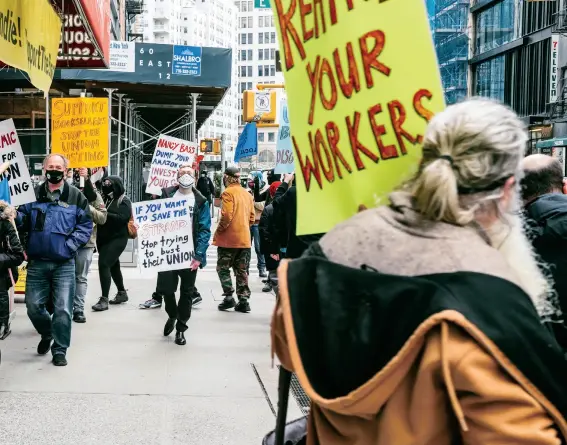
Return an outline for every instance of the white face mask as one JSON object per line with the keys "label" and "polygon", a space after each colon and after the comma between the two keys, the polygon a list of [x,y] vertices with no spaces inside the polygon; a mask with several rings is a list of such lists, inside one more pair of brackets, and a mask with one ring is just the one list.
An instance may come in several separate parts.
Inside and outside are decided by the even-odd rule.
{"label": "white face mask", "polygon": [[195,181],[193,176],[192,176],[188,174],[183,174],[182,176],[178,178],[178,182],[180,187],[186,189],[191,188],[194,184]]}

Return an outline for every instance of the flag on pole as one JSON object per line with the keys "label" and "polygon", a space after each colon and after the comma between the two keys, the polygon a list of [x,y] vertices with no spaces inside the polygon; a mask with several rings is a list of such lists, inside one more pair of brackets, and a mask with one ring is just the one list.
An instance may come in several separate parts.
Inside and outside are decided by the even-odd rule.
{"label": "flag on pole", "polygon": [[237,146],[235,150],[234,161],[236,163],[240,161],[241,159],[257,155],[258,151],[257,136],[257,128],[255,122],[251,122],[246,124],[238,140]]}

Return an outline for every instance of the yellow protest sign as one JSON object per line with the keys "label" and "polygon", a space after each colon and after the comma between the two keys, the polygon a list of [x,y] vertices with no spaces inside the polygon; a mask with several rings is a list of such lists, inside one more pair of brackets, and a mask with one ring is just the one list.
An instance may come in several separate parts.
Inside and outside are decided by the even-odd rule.
{"label": "yellow protest sign", "polygon": [[360,205],[373,206],[415,171],[421,154],[421,144],[427,121],[445,105],[435,53],[423,0],[331,0],[323,2],[316,0],[272,0],[272,4],[279,34],[295,160],[296,183],[298,190],[298,235],[325,232],[356,213]]}
{"label": "yellow protest sign", "polygon": [[56,66],[62,23],[60,18],[56,13],[48,0],[0,0],[0,60],[9,65],[27,72],[33,85],[46,93],[50,88]]}
{"label": "yellow protest sign", "polygon": [[89,168],[107,166],[109,162],[108,143],[109,120],[108,111],[108,98],[54,98],[52,102],[52,136],[51,140],[52,146],[51,151],[65,156],[69,159],[71,168],[77,168],[84,167]]}

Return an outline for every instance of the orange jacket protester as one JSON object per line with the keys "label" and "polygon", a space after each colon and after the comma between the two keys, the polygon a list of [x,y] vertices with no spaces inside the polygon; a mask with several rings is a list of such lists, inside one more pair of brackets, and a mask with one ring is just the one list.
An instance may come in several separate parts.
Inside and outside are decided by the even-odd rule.
{"label": "orange jacket protester", "polygon": [[255,220],[254,202],[252,197],[239,183],[229,185],[221,196],[222,203],[220,220],[214,236],[213,243],[216,247],[233,248],[251,248],[250,226],[254,224]]}
{"label": "orange jacket protester", "polygon": [[467,445],[561,445],[567,436],[567,366],[559,345],[542,324],[530,298],[515,282],[515,277],[498,251],[490,246],[483,235],[473,228],[439,223],[425,226],[409,205],[407,197],[392,195],[393,206],[364,211],[325,236],[303,258],[282,264],[279,271],[279,298],[272,321],[273,348],[285,368],[294,371],[311,401],[307,445],[450,445],[456,443]]}

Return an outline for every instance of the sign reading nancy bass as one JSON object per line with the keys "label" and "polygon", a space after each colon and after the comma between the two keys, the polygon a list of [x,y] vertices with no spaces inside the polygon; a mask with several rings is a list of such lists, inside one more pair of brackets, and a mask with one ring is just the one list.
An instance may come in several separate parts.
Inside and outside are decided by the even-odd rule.
{"label": "sign reading nancy bass", "polygon": [[52,153],[62,154],[69,159],[71,168],[89,168],[107,166],[109,162],[108,143],[109,120],[108,113],[108,98],[54,98],[51,105],[52,109]]}
{"label": "sign reading nancy bass", "polygon": [[33,185],[22,149],[14,123],[12,119],[8,119],[0,122],[0,165],[8,161],[11,165],[1,176],[2,179],[6,178],[9,184],[11,205],[17,206],[36,201],[36,198]]}
{"label": "sign reading nancy bass", "polygon": [[181,165],[188,164],[193,165],[197,151],[197,144],[192,142],[165,135],[160,135],[152,158],[151,167],[146,188],[146,193],[161,196],[161,189],[177,185],[177,173]]}
{"label": "sign reading nancy bass", "polygon": [[296,0],[272,0],[271,4],[276,17],[289,110],[298,194],[297,234],[307,234],[325,232],[357,212],[359,205],[373,206],[415,171],[421,154],[421,143],[428,120],[445,106],[439,73],[423,0],[393,0],[371,1],[353,0],[307,3],[299,7]]}
{"label": "sign reading nancy bass", "polygon": [[135,222],[138,226],[139,247],[138,266],[142,272],[147,270],[164,271],[189,268],[191,262],[194,258],[194,251],[192,235],[191,212],[187,198],[183,197],[175,198],[140,202],[133,205]]}
{"label": "sign reading nancy bass", "polygon": [[11,66],[22,70],[28,73],[32,84],[42,91],[47,92],[51,85],[57,61],[58,48],[60,39],[62,22],[48,0],[35,0],[31,1],[13,0],[0,0],[0,61]]}

